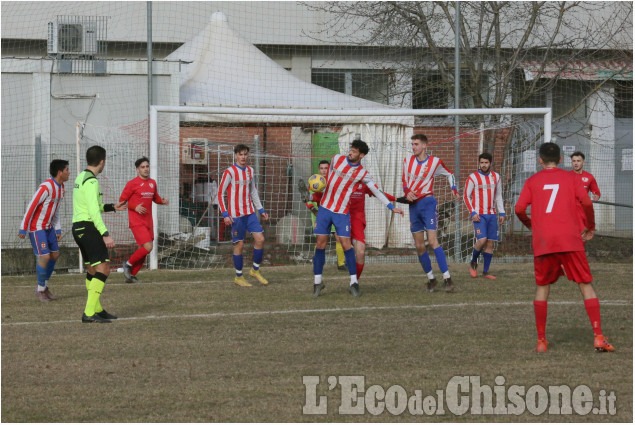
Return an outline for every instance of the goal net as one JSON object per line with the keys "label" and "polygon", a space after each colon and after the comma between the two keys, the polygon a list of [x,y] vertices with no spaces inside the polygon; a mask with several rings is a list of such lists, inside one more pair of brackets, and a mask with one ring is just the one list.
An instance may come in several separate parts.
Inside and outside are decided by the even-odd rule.
{"label": "goal net", "polygon": [[[410,136],[416,133],[426,134],[429,140],[428,153],[440,158],[454,174],[461,194],[467,176],[476,170],[479,152],[488,151],[494,155],[493,169],[502,175],[506,213],[513,218],[513,207],[525,179],[537,169],[536,147],[545,140],[543,110],[506,110],[507,114],[486,114],[481,110],[461,117],[458,137],[450,116],[436,109],[432,118],[421,115],[395,115],[395,110],[377,111],[360,115],[322,111],[322,116],[310,115],[305,111],[271,110],[265,112],[225,108],[222,113],[206,113],[200,108],[171,107],[172,112],[157,112],[155,154],[148,146],[148,121],[116,129],[89,125],[82,126],[81,151],[93,144],[100,144],[108,150],[107,164],[101,178],[105,199],[116,201],[126,182],[136,176],[134,161],[141,156],[150,156],[160,195],[170,200],[170,206],[155,206],[155,227],[157,231],[155,265],[150,259],[147,265],[164,269],[180,269],[228,267],[232,264],[231,229],[224,225],[217,202],[218,185],[225,169],[234,163],[233,147],[240,143],[250,146],[249,166],[254,167],[259,195],[271,220],[262,222],[266,239],[264,264],[306,264],[312,260],[315,243],[310,212],[304,202],[299,183],[318,171],[319,160],[329,160],[335,153],[347,154],[352,141],[359,137],[369,145],[370,151],[362,161],[381,190],[397,197],[402,196],[402,162],[411,153]],[[391,214],[375,197],[366,197],[366,262],[417,262],[410,228],[407,204],[397,204],[406,212],[404,217]],[[471,253],[474,240],[472,223],[463,201],[454,202],[447,179],[436,178],[434,192],[438,201],[439,239],[449,257],[455,261],[465,261]],[[502,227],[497,256],[510,259],[529,254],[530,234],[514,218]],[[118,244],[112,259],[114,266],[124,262],[136,246],[124,214],[105,214],[106,223]],[[327,247],[327,264],[336,262],[334,237]],[[245,252],[246,258],[251,256],[251,243],[248,235]],[[412,111],[423,115],[432,111]]]}

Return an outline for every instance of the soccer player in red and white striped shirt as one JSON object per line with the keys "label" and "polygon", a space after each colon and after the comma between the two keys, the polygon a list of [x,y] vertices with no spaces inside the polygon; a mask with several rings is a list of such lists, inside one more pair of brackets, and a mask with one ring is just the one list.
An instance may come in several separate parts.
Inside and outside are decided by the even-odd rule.
{"label": "soccer player in red and white striped shirt", "polygon": [[49,171],[52,177],[41,184],[29,204],[21,224],[18,236],[24,239],[28,232],[34,253],[37,257],[36,269],[37,281],[37,294],[41,302],[47,302],[56,299],[48,287],[48,282],[54,270],[55,264],[59,256],[59,249],[58,242],[61,238],[61,228],[59,212],[59,206],[65,195],[64,183],[69,179],[70,171],[66,160],[56,159],[51,162]]}
{"label": "soccer player in red and white striped shirt", "polygon": [[322,280],[322,273],[325,261],[325,248],[332,224],[340,238],[350,276],[349,292],[356,297],[361,295],[357,278],[355,253],[351,243],[351,230],[349,210],[349,200],[356,185],[361,182],[369,188],[373,194],[391,210],[396,213],[403,214],[402,210],[394,207],[379,189],[368,172],[361,164],[361,160],[369,151],[368,145],[361,140],[354,140],[351,145],[348,156],[338,154],[333,157],[330,163],[326,187],[318,210],[314,232],[317,238],[315,254],[313,259],[314,277],[314,294],[316,298],[324,287]]}
{"label": "soccer player in red and white striped shirt", "polygon": [[436,284],[436,279],[432,271],[432,265],[425,244],[424,230],[426,232],[429,245],[434,251],[437,262],[444,278],[445,292],[452,292],[455,288],[450,275],[445,254],[437,239],[437,201],[433,194],[433,183],[436,176],[447,176],[455,200],[459,199],[458,193],[453,173],[447,168],[439,158],[426,154],[428,139],[424,134],[416,134],[411,137],[411,143],[413,154],[404,159],[402,176],[403,188],[407,200],[411,203],[409,207],[412,234],[414,239],[418,256],[424,271],[428,277],[427,290],[432,293]]}
{"label": "soccer player in red and white striped shirt", "polygon": [[496,207],[498,211],[498,219],[501,225],[505,219],[505,213],[502,195],[502,184],[499,174],[491,170],[492,158],[491,153],[484,152],[479,157],[479,170],[469,176],[466,182],[464,193],[464,200],[472,219],[475,228],[476,242],[473,249],[473,255],[470,265],[470,273],[472,277],[477,277],[477,261],[483,249],[484,264],[483,273],[483,278],[496,279],[493,275],[489,274],[489,268],[493,254],[494,242],[499,240],[499,236]]}
{"label": "soccer player in red and white striped shirt", "polygon": [[[251,233],[254,239],[253,266],[250,271],[250,276],[255,277],[261,284],[265,285],[269,282],[262,276],[259,270],[263,257],[264,236],[262,227],[255,213],[253,203],[264,220],[270,219],[261,203],[254,178],[254,169],[247,165],[250,148],[242,143],[234,147],[234,164],[225,170],[219,186],[218,195],[218,202],[223,219],[226,226],[231,226],[233,247],[233,259],[236,271],[235,284],[247,287],[252,285],[243,277],[243,254],[244,240],[247,231]],[[227,190],[227,207],[223,198]]]}
{"label": "soccer player in red and white striped shirt", "polygon": [[[539,149],[539,162],[543,169],[526,180],[515,208],[515,213],[524,225],[532,231],[536,288],[534,308],[538,338],[536,351],[542,352],[547,351],[546,329],[547,313],[547,302],[551,285],[557,281],[560,276],[566,274],[567,278],[577,283],[584,300],[584,305],[593,328],[595,349],[599,351],[614,351],[613,347],[602,334],[601,326],[600,305],[592,284],[593,280],[584,250],[583,240],[589,240],[594,236],[595,220],[592,203],[579,180],[574,175],[557,167],[562,160],[559,146],[554,143],[543,143]],[[587,227],[580,233],[579,224],[571,218],[576,216],[579,203],[585,212]],[[531,218],[527,216],[526,209],[531,205]]]}

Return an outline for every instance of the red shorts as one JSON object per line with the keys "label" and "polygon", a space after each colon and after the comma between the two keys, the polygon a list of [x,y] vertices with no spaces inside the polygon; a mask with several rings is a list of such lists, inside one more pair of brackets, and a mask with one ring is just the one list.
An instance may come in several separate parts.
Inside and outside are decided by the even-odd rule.
{"label": "red shorts", "polygon": [[593,281],[585,251],[574,251],[572,252],[565,252],[555,253],[534,257],[534,267],[536,280],[536,284],[541,286],[551,284],[556,282],[560,276],[566,275],[567,278],[577,283],[589,283]]}
{"label": "red shorts", "polygon": [[364,214],[353,214],[350,216],[351,224],[351,238],[365,244],[365,231],[366,225],[365,218]]}
{"label": "red shorts", "polygon": [[153,228],[149,228],[146,226],[141,225],[139,226],[135,226],[130,228],[133,234],[137,244],[140,246],[146,243],[151,242],[154,240]]}

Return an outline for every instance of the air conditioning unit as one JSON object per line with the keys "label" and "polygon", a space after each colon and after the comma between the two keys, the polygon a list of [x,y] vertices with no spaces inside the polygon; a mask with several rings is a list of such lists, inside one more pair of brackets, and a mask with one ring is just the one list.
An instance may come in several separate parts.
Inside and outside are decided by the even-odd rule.
{"label": "air conditioning unit", "polygon": [[181,164],[207,164],[207,156],[206,158],[208,138],[184,138],[181,148]]}
{"label": "air conditioning unit", "polygon": [[93,55],[98,53],[97,22],[91,21],[67,20],[69,21],[62,20],[48,23],[48,43],[47,48],[48,54],[64,54]]}

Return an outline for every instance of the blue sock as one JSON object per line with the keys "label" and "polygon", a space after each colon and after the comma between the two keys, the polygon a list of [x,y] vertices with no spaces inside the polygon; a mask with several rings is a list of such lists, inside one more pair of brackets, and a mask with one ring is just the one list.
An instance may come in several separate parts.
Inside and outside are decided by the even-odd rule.
{"label": "blue sock", "polygon": [[46,280],[49,280],[54,270],[55,265],[57,260],[49,260],[46,270]]}
{"label": "blue sock", "polygon": [[421,255],[419,256],[419,260],[425,273],[428,273],[432,271],[432,266],[431,261],[429,255],[427,251],[426,251]]}
{"label": "blue sock", "polygon": [[482,251],[478,251],[475,249],[473,249],[473,254],[471,262],[473,263],[477,263],[478,257],[480,256],[481,252]]}
{"label": "blue sock", "polygon": [[325,249],[319,249],[315,248],[315,254],[313,258],[313,265],[314,275],[321,275],[323,271],[323,269],[325,262]]}
{"label": "blue sock", "polygon": [[345,251],[344,252],[346,265],[347,265],[349,272],[350,275],[357,275],[356,263],[356,259],[354,250],[355,249],[351,248],[349,250]]}
{"label": "blue sock", "polygon": [[243,256],[241,255],[233,255],[233,260],[237,276],[242,276],[243,262]]}
{"label": "blue sock", "polygon": [[45,287],[46,273],[46,269],[41,267],[39,264],[36,264],[36,268],[37,284],[42,287]]}
{"label": "blue sock", "polygon": [[258,271],[263,258],[263,249],[254,249],[253,254],[253,269]]}
{"label": "blue sock", "polygon": [[448,271],[448,267],[445,254],[444,253],[443,248],[440,246],[433,250],[434,251],[437,262],[442,273],[446,273]]}
{"label": "blue sock", "polygon": [[488,272],[493,255],[494,254],[484,252],[483,254],[484,260],[484,264],[483,273],[484,273]]}

